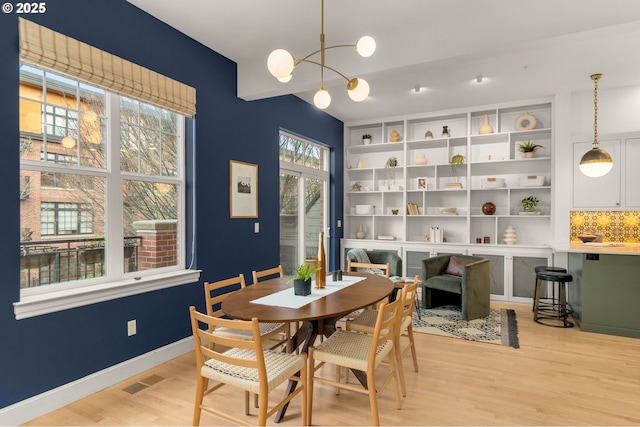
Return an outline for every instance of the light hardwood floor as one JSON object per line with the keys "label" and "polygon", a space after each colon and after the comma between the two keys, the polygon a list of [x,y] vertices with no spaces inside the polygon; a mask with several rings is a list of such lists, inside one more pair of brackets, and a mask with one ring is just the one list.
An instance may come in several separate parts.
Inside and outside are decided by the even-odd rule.
{"label": "light hardwood floor", "polygon": [[[380,399],[380,420],[385,425],[640,425],[640,340],[583,332],[577,328],[563,329],[542,326],[532,322],[531,306],[492,302],[493,307],[514,308],[517,314],[520,349],[416,333],[420,372],[414,373],[409,355],[404,361],[408,391],[401,410],[396,409],[392,387],[385,390]],[[32,421],[28,425],[191,425],[195,390],[194,355],[189,353],[123,382]],[[371,421],[367,396],[344,391],[337,396],[333,388],[317,384],[314,396],[313,420],[315,425],[370,425]],[[219,405],[232,409],[243,418],[242,392],[229,388],[218,393]],[[281,425],[298,425],[300,418],[300,399],[295,399]],[[201,425],[228,425],[224,421],[203,412]],[[147,387],[133,394],[122,390],[137,383],[149,383]],[[267,424],[274,425],[272,417]]]}

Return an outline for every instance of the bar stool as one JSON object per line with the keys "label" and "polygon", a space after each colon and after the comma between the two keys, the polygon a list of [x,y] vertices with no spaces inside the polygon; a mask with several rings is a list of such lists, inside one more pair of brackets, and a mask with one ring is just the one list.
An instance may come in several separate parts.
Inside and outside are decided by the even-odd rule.
{"label": "bar stool", "polygon": [[[569,312],[567,308],[566,293],[566,283],[572,282],[572,275],[567,273],[542,270],[536,273],[536,287],[534,303],[534,313],[533,317],[535,322],[541,324],[548,326],[568,328],[575,326],[568,320]],[[551,282],[553,286],[558,285],[558,299],[555,298],[555,290],[550,302],[541,306],[540,301],[541,286],[543,281]],[[562,324],[549,323],[548,320],[561,320]]]}
{"label": "bar stool", "polygon": [[[536,274],[542,271],[549,271],[553,272],[566,273],[567,271],[565,268],[552,266],[535,266],[535,272]],[[532,307],[532,312],[534,311],[535,305],[535,301],[538,296],[538,285],[537,287],[538,280],[536,276],[534,287],[534,297],[533,295],[534,304]],[[554,294],[552,300],[555,300],[555,296]],[[541,304],[545,304],[545,303],[541,301]],[[553,290],[555,293],[555,288]]]}

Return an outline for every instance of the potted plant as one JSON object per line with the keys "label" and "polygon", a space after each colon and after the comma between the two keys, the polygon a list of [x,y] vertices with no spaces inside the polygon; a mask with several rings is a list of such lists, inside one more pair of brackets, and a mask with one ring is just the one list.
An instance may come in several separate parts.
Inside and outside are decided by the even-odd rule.
{"label": "potted plant", "polygon": [[541,145],[532,143],[529,139],[525,142],[521,142],[523,143],[518,144],[518,151],[524,153],[525,158],[532,158],[534,155],[535,151],[544,147]]}
{"label": "potted plant", "polygon": [[311,294],[311,279],[317,270],[317,268],[313,268],[306,264],[300,264],[297,269],[296,276],[292,277],[288,282],[293,281],[294,287],[294,295],[300,295],[305,296]]}
{"label": "potted plant", "polygon": [[366,133],[362,135],[363,144],[367,145],[371,143],[372,138],[371,134]]}
{"label": "potted plant", "polygon": [[539,201],[535,196],[529,196],[521,200],[521,202],[523,206],[523,208],[525,212],[532,212],[537,213],[536,207]]}
{"label": "potted plant", "polygon": [[465,164],[466,158],[461,154],[455,154],[451,159],[449,162],[451,166],[454,173],[456,172],[456,168]]}

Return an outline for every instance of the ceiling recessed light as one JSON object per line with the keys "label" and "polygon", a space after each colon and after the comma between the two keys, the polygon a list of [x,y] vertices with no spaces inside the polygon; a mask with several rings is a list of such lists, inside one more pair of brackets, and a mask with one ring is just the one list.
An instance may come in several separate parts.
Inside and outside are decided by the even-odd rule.
{"label": "ceiling recessed light", "polygon": [[476,83],[482,83],[483,81],[483,76],[481,75],[477,75],[476,78]]}

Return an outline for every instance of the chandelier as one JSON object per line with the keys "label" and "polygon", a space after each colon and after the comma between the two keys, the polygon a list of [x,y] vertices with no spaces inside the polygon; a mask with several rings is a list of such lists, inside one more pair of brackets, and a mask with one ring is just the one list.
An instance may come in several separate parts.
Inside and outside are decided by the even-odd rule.
{"label": "chandelier", "polygon": [[[324,86],[324,70],[327,69],[332,71],[344,78],[347,82],[347,91],[350,98],[354,101],[358,102],[362,101],[368,97],[370,88],[368,83],[363,78],[349,78],[335,69],[325,64],[325,54],[326,50],[342,47],[355,47],[356,52],[363,57],[369,57],[375,52],[376,46],[374,39],[368,36],[362,36],[354,45],[338,45],[325,47],[324,20],[324,0],[321,1],[321,22],[320,49],[311,53],[300,59],[296,59],[291,53],[284,49],[275,49],[269,56],[267,60],[267,66],[271,74],[284,84],[292,79],[294,68],[299,64],[304,62],[314,64],[320,66],[321,72],[321,80],[320,87],[316,92],[313,100],[316,107],[320,109],[325,109],[331,104],[331,97],[328,91]],[[320,54],[320,62],[311,59],[315,54]]]}
{"label": "chandelier", "polygon": [[593,127],[594,131],[594,141],[592,145],[592,149],[585,153],[581,159],[579,166],[581,172],[588,177],[600,177],[605,175],[613,168],[613,162],[611,157],[608,152],[600,148],[600,145],[598,139],[597,122],[598,110],[597,104],[598,86],[598,81],[602,76],[602,74],[595,74],[590,77],[594,82],[594,123]]}

